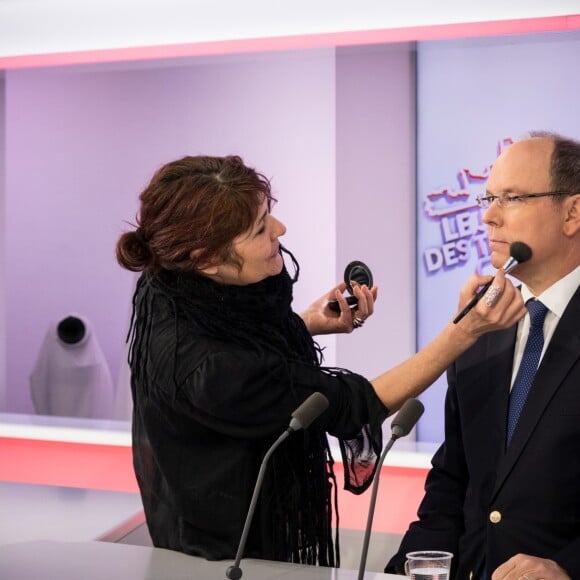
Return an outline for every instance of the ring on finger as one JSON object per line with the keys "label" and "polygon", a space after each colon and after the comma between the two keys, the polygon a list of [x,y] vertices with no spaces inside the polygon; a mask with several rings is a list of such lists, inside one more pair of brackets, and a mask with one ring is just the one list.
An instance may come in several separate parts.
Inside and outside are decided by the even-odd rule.
{"label": "ring on finger", "polygon": [[362,327],[364,323],[364,319],[363,319],[359,317],[354,317],[353,320],[353,327],[356,328]]}
{"label": "ring on finger", "polygon": [[501,295],[503,290],[497,286],[493,285],[486,291],[485,296],[485,301],[488,308],[493,307]]}

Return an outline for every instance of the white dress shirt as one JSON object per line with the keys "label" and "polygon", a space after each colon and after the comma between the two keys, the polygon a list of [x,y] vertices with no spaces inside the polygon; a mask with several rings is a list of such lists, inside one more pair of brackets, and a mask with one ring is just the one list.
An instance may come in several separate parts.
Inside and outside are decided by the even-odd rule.
{"label": "white dress shirt", "polygon": [[[555,329],[572,297],[580,285],[580,265],[571,272],[548,288],[538,296],[534,296],[528,287],[522,284],[521,291],[524,302],[534,298],[539,299],[548,309],[543,326],[544,338],[544,344],[540,359],[540,362],[554,333]],[[530,317],[527,313],[519,323],[515,347],[514,361],[511,384],[513,385],[522,358],[530,327]]]}

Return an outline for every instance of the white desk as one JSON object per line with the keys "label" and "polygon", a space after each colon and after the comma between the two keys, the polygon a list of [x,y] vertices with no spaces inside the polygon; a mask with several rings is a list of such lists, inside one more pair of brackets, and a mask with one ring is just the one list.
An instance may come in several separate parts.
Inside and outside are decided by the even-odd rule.
{"label": "white desk", "polygon": [[[0,546],[0,578],[6,580],[225,580],[226,571],[231,561],[212,562],[164,549],[99,542],[70,543],[49,541],[36,541]],[[241,562],[243,577],[249,580],[357,580],[358,571],[307,566],[248,559]],[[402,577],[372,572],[366,572],[364,580],[398,579]]]}

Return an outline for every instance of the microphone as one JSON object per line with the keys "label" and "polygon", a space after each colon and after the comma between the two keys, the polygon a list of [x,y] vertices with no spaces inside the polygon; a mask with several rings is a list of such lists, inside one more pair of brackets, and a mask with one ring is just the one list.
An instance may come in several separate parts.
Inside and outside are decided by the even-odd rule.
{"label": "microphone", "polygon": [[[506,274],[508,273],[519,264],[529,260],[532,255],[532,251],[530,247],[523,242],[517,241],[510,244],[510,258],[503,264],[502,269]],[[455,325],[475,306],[485,293],[493,282],[493,278],[479,289],[475,295],[461,312],[457,315],[453,321]]]}
{"label": "microphone", "polygon": [[278,446],[290,435],[296,431],[308,428],[312,422],[328,408],[329,402],[327,398],[320,392],[313,392],[292,414],[289,426],[270,447],[263,458],[251,500],[234,563],[226,570],[226,577],[230,580],[238,580],[242,577],[243,573],[239,564],[243,554],[250,526],[257,503],[268,460]]}
{"label": "microphone", "polygon": [[314,420],[324,412],[329,407],[329,401],[321,392],[314,392],[291,414],[292,419],[287,430],[287,431],[294,432],[299,430],[308,428]]}
{"label": "microphone", "polygon": [[417,399],[408,399],[403,405],[391,424],[392,435],[384,449],[379,459],[376,469],[373,484],[366,527],[363,544],[359,569],[358,580],[362,580],[364,575],[366,564],[371,530],[375,507],[379,480],[379,472],[387,453],[398,438],[408,435],[419,419],[424,411],[424,405]]}

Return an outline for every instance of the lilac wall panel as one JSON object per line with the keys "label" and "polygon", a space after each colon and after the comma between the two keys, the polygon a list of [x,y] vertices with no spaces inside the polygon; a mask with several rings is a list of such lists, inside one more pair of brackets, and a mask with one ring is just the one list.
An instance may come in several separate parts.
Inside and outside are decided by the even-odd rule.
{"label": "lilac wall panel", "polygon": [[341,364],[372,378],[411,355],[415,349],[415,276],[415,243],[414,220],[415,198],[415,80],[414,51],[408,45],[388,45],[375,47],[361,47],[337,50],[337,277],[342,278],[345,266],[352,260],[363,260],[372,270],[379,292],[375,313],[362,330],[348,336],[338,337],[337,356]]}
{"label": "lilac wall panel", "polygon": [[209,58],[169,67],[89,67],[14,71],[6,74],[6,257],[5,272],[7,356],[6,410],[10,412],[32,412],[27,379],[49,322],[76,311],[90,319],[115,377],[119,371],[134,276],[115,265],[114,244],[136,210],[137,195],[159,164],[189,153],[238,154],[272,178],[274,191],[280,202],[275,212],[290,228],[285,241],[302,263],[302,282],[295,298],[299,307],[321,294],[335,282],[334,245],[334,51],[325,50],[267,55]]}

